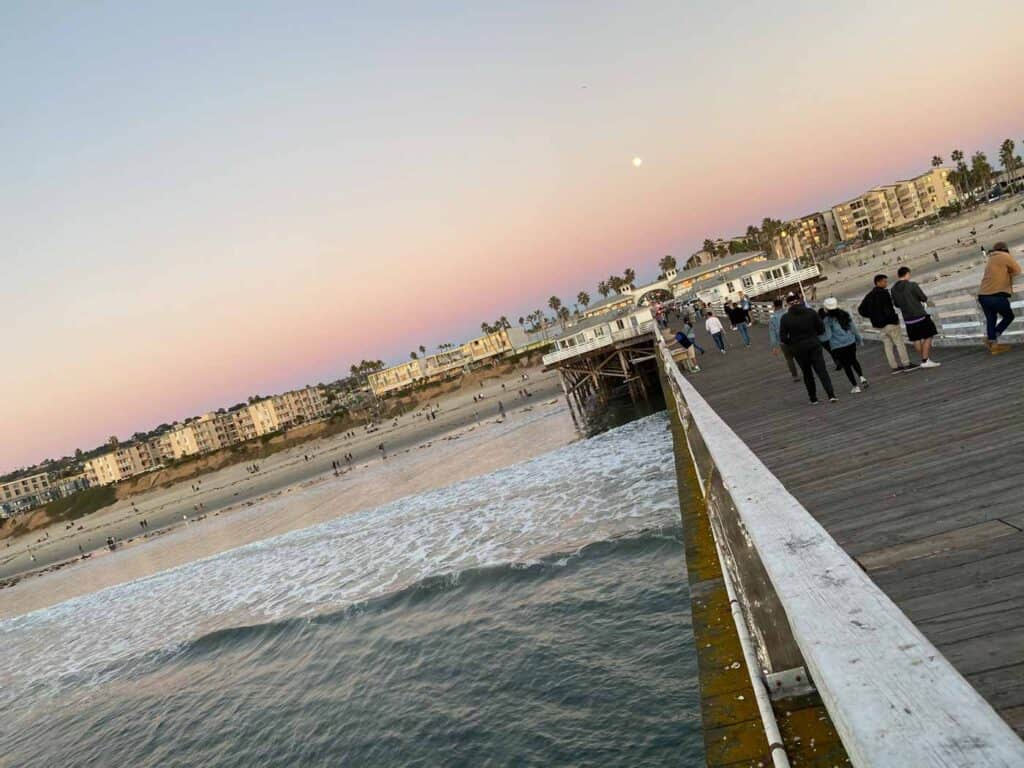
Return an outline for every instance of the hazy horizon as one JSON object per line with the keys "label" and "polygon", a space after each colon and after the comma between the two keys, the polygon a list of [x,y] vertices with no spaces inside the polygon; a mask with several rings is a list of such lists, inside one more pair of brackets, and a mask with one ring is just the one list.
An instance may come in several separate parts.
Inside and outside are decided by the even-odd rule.
{"label": "hazy horizon", "polygon": [[606,2],[483,8],[465,2],[427,9],[422,4],[184,3],[158,8],[133,4],[11,3],[0,8],[0,71],[9,119],[0,123],[7,158],[0,179],[7,276],[0,292],[8,327],[7,363],[0,393],[0,473],[263,394],[339,378],[363,357],[398,362],[419,346],[461,341],[503,314],[514,322],[555,294],[571,306],[580,289],[597,298],[596,281],[630,266],[649,280],[666,252],[683,261],[705,238],[740,233],[766,216],[785,219],[825,208],[875,185],[927,171],[932,155],[984,150],[995,167],[1002,138],[1024,144],[1023,50],[997,39],[1024,20],[1021,4],[983,0],[969,9],[910,0],[899,5],[778,3],[743,7],[658,2],[626,7]]}

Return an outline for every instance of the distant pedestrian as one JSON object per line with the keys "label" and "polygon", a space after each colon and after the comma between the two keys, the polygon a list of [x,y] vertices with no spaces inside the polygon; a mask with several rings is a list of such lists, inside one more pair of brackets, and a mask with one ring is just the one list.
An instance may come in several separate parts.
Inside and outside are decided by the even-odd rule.
{"label": "distant pedestrian", "polygon": [[685,369],[691,373],[700,371],[699,367],[696,363],[696,358],[694,346],[687,335],[682,330],[675,334],[675,339],[682,349],[684,354],[680,362]]}
{"label": "distant pedestrian", "polygon": [[911,269],[906,266],[901,266],[897,273],[899,279],[891,291],[892,300],[902,313],[908,337],[921,356],[921,368],[939,367],[940,363],[930,359],[932,340],[937,334],[937,330],[924,305],[929,300],[917,283],[911,280]]}
{"label": "distant pedestrian", "polygon": [[857,347],[863,344],[863,340],[851,316],[844,310],[840,308],[836,299],[831,297],[825,299],[824,304],[827,314],[824,323],[833,356],[840,365],[853,386],[851,394],[859,393],[868,386],[868,380],[863,376],[863,372],[857,357]]}
{"label": "distant pedestrian", "polygon": [[722,354],[726,354],[726,347],[724,335],[724,329],[720,320],[714,314],[713,310],[708,310],[706,314],[705,328],[712,337],[717,347]]}
{"label": "distant pedestrian", "polygon": [[769,336],[772,354],[777,355],[782,354],[793,381],[795,382],[800,380],[793,354],[789,346],[781,343],[779,336],[779,329],[781,320],[785,312],[782,299],[773,299],[773,311],[769,319]]}
{"label": "distant pedestrian", "polygon": [[505,408],[501,400],[500,402],[499,400],[498,405],[499,419],[505,419],[506,415]]}
{"label": "distant pedestrian", "polygon": [[1003,334],[1015,318],[1010,301],[1013,291],[1013,277],[1021,274],[1021,267],[1010,254],[1007,245],[1002,242],[997,242],[989,255],[979,290],[978,299],[986,319],[986,344],[991,354],[998,355],[1010,350],[1009,345],[998,343],[999,336]]}
{"label": "distant pedestrian", "polygon": [[939,257],[937,251],[933,251],[933,258],[935,263],[939,263]]}
{"label": "distant pedestrian", "polygon": [[692,323],[692,318],[688,315],[683,319],[682,331],[688,338],[693,346],[701,355],[705,354],[705,349],[698,344],[696,340],[696,336],[694,327]]}
{"label": "distant pedestrian", "polygon": [[858,308],[858,313],[869,320],[874,328],[878,329],[886,358],[892,373],[896,374],[917,368],[917,365],[910,362],[903,340],[898,317],[888,288],[888,277],[882,273],[874,276],[874,287],[864,298]]}
{"label": "distant pedestrian", "polygon": [[750,347],[750,338],[748,329],[750,321],[750,316],[749,309],[744,309],[740,303],[726,305],[726,309],[731,323],[734,328],[739,331],[745,347]]}
{"label": "distant pedestrian", "polygon": [[836,402],[833,386],[823,356],[819,336],[824,333],[824,327],[821,319],[816,311],[803,305],[801,297],[790,293],[787,297],[788,310],[780,321],[779,335],[781,343],[789,346],[802,372],[805,386],[811,404],[818,404],[815,373],[831,402]]}

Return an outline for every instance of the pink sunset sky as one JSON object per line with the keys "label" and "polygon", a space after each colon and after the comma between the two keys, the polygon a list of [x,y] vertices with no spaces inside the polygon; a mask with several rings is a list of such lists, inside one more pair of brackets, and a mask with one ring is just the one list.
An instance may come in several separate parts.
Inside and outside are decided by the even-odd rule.
{"label": "pink sunset sky", "polygon": [[0,11],[0,73],[7,119],[0,122],[5,159],[0,175],[5,361],[0,379],[0,472],[260,395],[341,377],[361,358],[407,359],[410,349],[463,340],[502,314],[514,320],[558,295],[566,300],[627,266],[649,279],[666,252],[683,259],[706,237],[737,233],[768,215],[784,219],[829,206],[870,186],[925,171],[933,154],[984,149],[994,165],[1002,138],[1024,143],[1024,47],[999,40],[1024,24],[1024,2],[861,2],[853,3],[535,3],[507,4],[345,3],[169,4],[159,11],[142,4],[6,4]]}

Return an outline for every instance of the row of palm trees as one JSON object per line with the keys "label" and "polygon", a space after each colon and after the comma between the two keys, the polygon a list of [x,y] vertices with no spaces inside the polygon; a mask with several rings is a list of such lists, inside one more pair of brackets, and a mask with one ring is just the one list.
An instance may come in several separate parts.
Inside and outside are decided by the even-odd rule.
{"label": "row of palm trees", "polygon": [[[963,151],[955,148],[950,154],[950,160],[955,165],[950,177],[960,199],[976,200],[976,192],[980,189],[985,195],[991,187],[994,170],[984,151],[977,151],[971,156],[969,165]],[[1022,167],[1021,158],[1015,153],[1016,145],[1012,139],[1007,138],[1000,145],[999,160],[1004,169],[1010,176],[1012,188],[1016,188],[1016,171]],[[942,166],[944,161],[941,155],[933,155],[931,165],[935,168]]]}

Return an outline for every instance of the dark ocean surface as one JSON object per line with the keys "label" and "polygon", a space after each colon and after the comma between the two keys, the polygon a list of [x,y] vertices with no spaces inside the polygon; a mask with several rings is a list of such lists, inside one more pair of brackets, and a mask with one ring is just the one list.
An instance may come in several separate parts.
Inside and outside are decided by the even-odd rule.
{"label": "dark ocean surface", "polygon": [[237,766],[693,766],[703,763],[696,676],[667,419],[656,414],[493,474],[296,532],[0,623],[0,744],[0,766]]}

